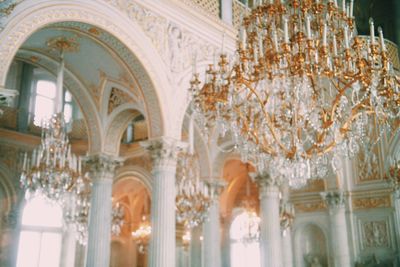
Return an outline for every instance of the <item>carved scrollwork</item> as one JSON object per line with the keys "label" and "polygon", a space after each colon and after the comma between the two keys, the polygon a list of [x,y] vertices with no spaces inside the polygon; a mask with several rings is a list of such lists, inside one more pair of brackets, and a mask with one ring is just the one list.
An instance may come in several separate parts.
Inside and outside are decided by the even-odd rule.
{"label": "carved scrollwork", "polygon": [[344,194],[342,191],[331,191],[329,192],[323,192],[322,191],[321,196],[329,208],[333,208],[344,207],[345,203],[345,199]]}
{"label": "carved scrollwork", "polygon": [[116,88],[112,88],[109,99],[108,108],[108,114],[112,113],[113,110],[119,106],[124,104],[127,103],[134,102],[128,94]]}
{"label": "carved scrollwork", "polygon": [[388,196],[382,196],[378,197],[360,198],[357,198],[353,199],[353,208],[356,209],[368,209],[375,208],[390,207],[391,205],[390,197]]}
{"label": "carved scrollwork", "polygon": [[163,138],[148,140],[149,141],[140,142],[140,145],[146,149],[149,153],[152,160],[153,165],[153,169],[164,168],[175,168],[177,163],[178,155],[186,145],[181,142],[170,138],[161,137]]}
{"label": "carved scrollwork", "polygon": [[85,160],[85,164],[89,171],[91,179],[113,179],[114,173],[115,173],[115,169],[121,165],[122,161],[118,158],[112,156],[101,154],[97,154],[99,155],[94,155],[86,157]]}
{"label": "carved scrollwork", "polygon": [[214,52],[217,48],[216,46],[204,40],[197,35],[183,29],[174,23],[164,17],[160,16],[138,4],[132,1],[103,0],[106,2],[114,6],[127,15],[132,20],[137,22],[155,47],[163,60],[170,69],[171,72],[178,74],[191,66],[193,52],[196,53],[198,60],[207,60]]}
{"label": "carved scrollwork", "polygon": [[389,247],[388,230],[387,222],[383,220],[381,221],[374,221],[364,222],[362,226],[363,228],[364,239],[363,241],[366,248],[388,247]]}

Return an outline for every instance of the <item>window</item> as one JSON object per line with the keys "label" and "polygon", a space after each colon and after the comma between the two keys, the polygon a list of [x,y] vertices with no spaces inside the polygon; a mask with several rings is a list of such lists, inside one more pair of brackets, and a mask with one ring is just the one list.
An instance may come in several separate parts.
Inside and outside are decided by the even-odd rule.
{"label": "window", "polygon": [[[55,111],[56,84],[54,82],[47,80],[39,80],[36,84],[35,96],[34,103],[34,125],[38,126],[42,126],[43,121],[47,120],[52,116]],[[69,91],[65,91],[64,100],[64,116],[66,123],[70,123],[73,117],[73,101],[71,93]]]}
{"label": "window", "polygon": [[22,223],[19,244],[18,248],[17,267],[55,267],[60,265],[61,248],[62,240],[62,210],[60,206],[56,204],[48,203],[44,198],[39,196],[29,201],[24,209],[22,217]]}
{"label": "window", "polygon": [[231,247],[231,266],[234,267],[250,266],[255,267],[260,267],[260,244],[257,238],[252,238],[259,235],[259,226],[260,220],[258,216],[253,212],[245,211],[236,216],[231,225],[230,231]]}
{"label": "window", "polygon": [[37,126],[41,126],[44,121],[50,118],[54,111],[55,107],[56,86],[53,82],[42,80],[38,80],[36,87],[36,91],[34,109],[34,124]]}
{"label": "window", "polygon": [[68,91],[65,92],[64,101],[64,115],[65,121],[66,123],[70,123],[72,119],[73,111],[72,100],[72,96],[70,92]]}

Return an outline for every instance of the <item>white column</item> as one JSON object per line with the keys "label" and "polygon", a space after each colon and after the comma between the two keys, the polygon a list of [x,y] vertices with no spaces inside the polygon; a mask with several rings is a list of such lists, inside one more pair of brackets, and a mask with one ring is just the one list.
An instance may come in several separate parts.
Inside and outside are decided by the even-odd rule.
{"label": "white column", "polygon": [[115,168],[119,165],[119,161],[110,156],[104,155],[89,156],[86,162],[90,169],[90,176],[92,180],[91,205],[89,217],[87,257],[86,264],[87,267],[109,267],[110,261],[111,224],[112,196],[112,185]]}
{"label": "white column", "polygon": [[140,144],[149,151],[153,164],[153,187],[152,194],[151,217],[152,235],[149,248],[149,267],[175,267],[176,261],[176,252],[175,205],[175,176],[177,160],[177,155],[182,147],[182,143],[173,139],[162,137],[163,138],[150,140]]}
{"label": "white column", "polygon": [[2,250],[0,252],[0,256],[3,257],[0,262],[6,266],[16,266],[18,253],[18,249],[21,227],[21,218],[23,210],[24,202],[19,200],[18,203],[13,203],[11,210],[7,213],[3,215],[0,219],[2,219],[2,226],[0,234],[0,245],[3,245]]}
{"label": "white column", "polygon": [[231,242],[230,237],[230,218],[229,220],[225,218],[223,221],[222,226],[223,224],[222,231],[222,253],[221,258],[222,256],[222,266],[225,267],[229,267],[231,266],[230,259],[230,245],[231,247],[230,240]]}
{"label": "white column", "polygon": [[61,262],[61,267],[75,267],[75,263],[76,245],[77,244],[76,239],[76,235],[75,226],[71,223],[67,223],[67,228],[63,235],[62,249]]}
{"label": "white column", "polygon": [[261,174],[254,177],[255,181],[259,183],[260,197],[260,205],[261,231],[260,235],[261,239],[260,246],[261,244],[261,267],[282,267],[282,251],[280,222],[279,205],[279,185],[277,179],[272,178],[267,174]]}
{"label": "white column", "polygon": [[[393,200],[395,212],[395,221],[396,225],[395,230],[397,241],[398,242],[400,242],[400,189],[396,188],[395,187],[395,191],[393,193]],[[399,263],[400,261],[400,255],[397,256]]]}
{"label": "white column", "polygon": [[285,267],[293,267],[293,255],[292,232],[292,225],[294,218],[294,208],[292,204],[291,203],[283,202],[281,205],[280,218],[280,222],[282,234],[282,253],[283,259],[282,257],[283,265]]}
{"label": "white column", "polygon": [[293,267],[294,263],[293,262],[293,255],[292,232],[292,225],[294,220],[295,214],[294,208],[293,204],[289,202],[290,200],[290,189],[289,184],[286,180],[281,186],[282,196],[282,202],[280,206],[280,221],[282,236],[282,256],[283,266],[288,267]]}
{"label": "white column", "polygon": [[282,241],[283,261],[283,266],[286,267],[293,267],[293,258],[292,241],[292,237],[291,228],[290,226],[284,234],[283,233]]}
{"label": "white column", "polygon": [[233,0],[222,0],[224,1],[220,1],[221,5],[221,19],[225,22],[229,24],[232,24],[233,10]]}
{"label": "white column", "polygon": [[219,195],[224,185],[223,180],[212,179],[207,182],[210,190],[211,196],[211,203],[208,211],[208,215],[206,220],[203,225],[204,245],[204,267],[221,267],[221,238],[220,223],[219,200]]}
{"label": "white column", "polygon": [[191,229],[190,254],[190,260],[189,258],[190,267],[202,267],[202,258],[203,260],[202,253],[202,242],[201,240],[202,230],[201,226],[198,226]]}
{"label": "white column", "polygon": [[350,267],[351,265],[349,246],[348,240],[347,227],[345,213],[345,201],[344,196],[342,191],[334,191],[330,192],[325,192],[320,194],[326,203],[329,209],[329,215],[331,234],[331,246],[334,259],[334,267]]}

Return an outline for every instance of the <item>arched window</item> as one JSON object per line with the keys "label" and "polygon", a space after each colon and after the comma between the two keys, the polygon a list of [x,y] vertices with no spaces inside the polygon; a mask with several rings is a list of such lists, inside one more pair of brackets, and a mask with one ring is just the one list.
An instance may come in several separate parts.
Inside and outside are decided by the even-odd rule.
{"label": "arched window", "polygon": [[260,244],[258,239],[259,233],[259,226],[260,220],[256,213],[251,211],[245,211],[236,216],[231,225],[230,231],[231,247],[231,267],[240,267],[245,266],[260,267]]}
{"label": "arched window", "polygon": [[[42,126],[42,122],[49,119],[55,111],[56,84],[52,81],[43,79],[41,79],[36,82],[36,88],[34,92],[34,110],[33,108],[34,116],[34,124],[37,126]],[[64,98],[64,117],[67,124],[72,121],[74,109],[72,108],[74,107],[71,93],[69,91],[65,91]]]}
{"label": "arched window", "polygon": [[62,229],[63,223],[62,210],[60,206],[56,204],[49,203],[42,197],[38,196],[28,202],[23,211],[20,237],[18,250],[17,267],[55,267],[60,265],[61,248],[62,240]]}

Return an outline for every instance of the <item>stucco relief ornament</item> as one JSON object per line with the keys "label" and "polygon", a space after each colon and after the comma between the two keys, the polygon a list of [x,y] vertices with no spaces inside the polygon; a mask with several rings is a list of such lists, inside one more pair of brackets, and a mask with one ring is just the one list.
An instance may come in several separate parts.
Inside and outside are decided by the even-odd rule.
{"label": "stucco relief ornament", "polygon": [[121,165],[121,160],[115,157],[107,155],[94,155],[88,157],[84,160],[90,171],[92,180],[93,179],[97,179],[108,178],[112,179],[114,174],[115,168]]}
{"label": "stucco relief ornament", "polygon": [[196,53],[198,60],[206,60],[213,54],[217,47],[208,42],[196,35],[183,29],[174,23],[134,2],[130,2],[121,0],[103,0],[106,2],[114,6],[127,15],[132,20],[139,24],[139,25],[150,40],[167,66],[169,67],[171,72],[176,74],[180,73],[185,69],[190,68],[193,53]]}
{"label": "stucco relief ornament", "polygon": [[366,247],[389,247],[388,235],[387,224],[385,221],[370,221],[372,222],[367,222],[363,224],[363,228],[365,239],[364,238],[364,243]]}
{"label": "stucco relief ornament", "polygon": [[184,147],[184,143],[180,142],[170,139],[164,138],[159,139],[155,139],[143,142],[140,142],[140,145],[146,149],[149,153],[153,163],[153,166],[158,167],[162,167],[175,166],[177,162],[178,155]]}
{"label": "stucco relief ornament", "polygon": [[5,21],[7,17],[11,14],[18,4],[25,0],[0,0],[0,32],[4,29],[5,25]]}
{"label": "stucco relief ornament", "polygon": [[333,208],[340,207],[344,206],[345,202],[344,193],[341,191],[333,191],[329,192],[323,192],[322,191],[321,196],[327,205],[328,207]]}

